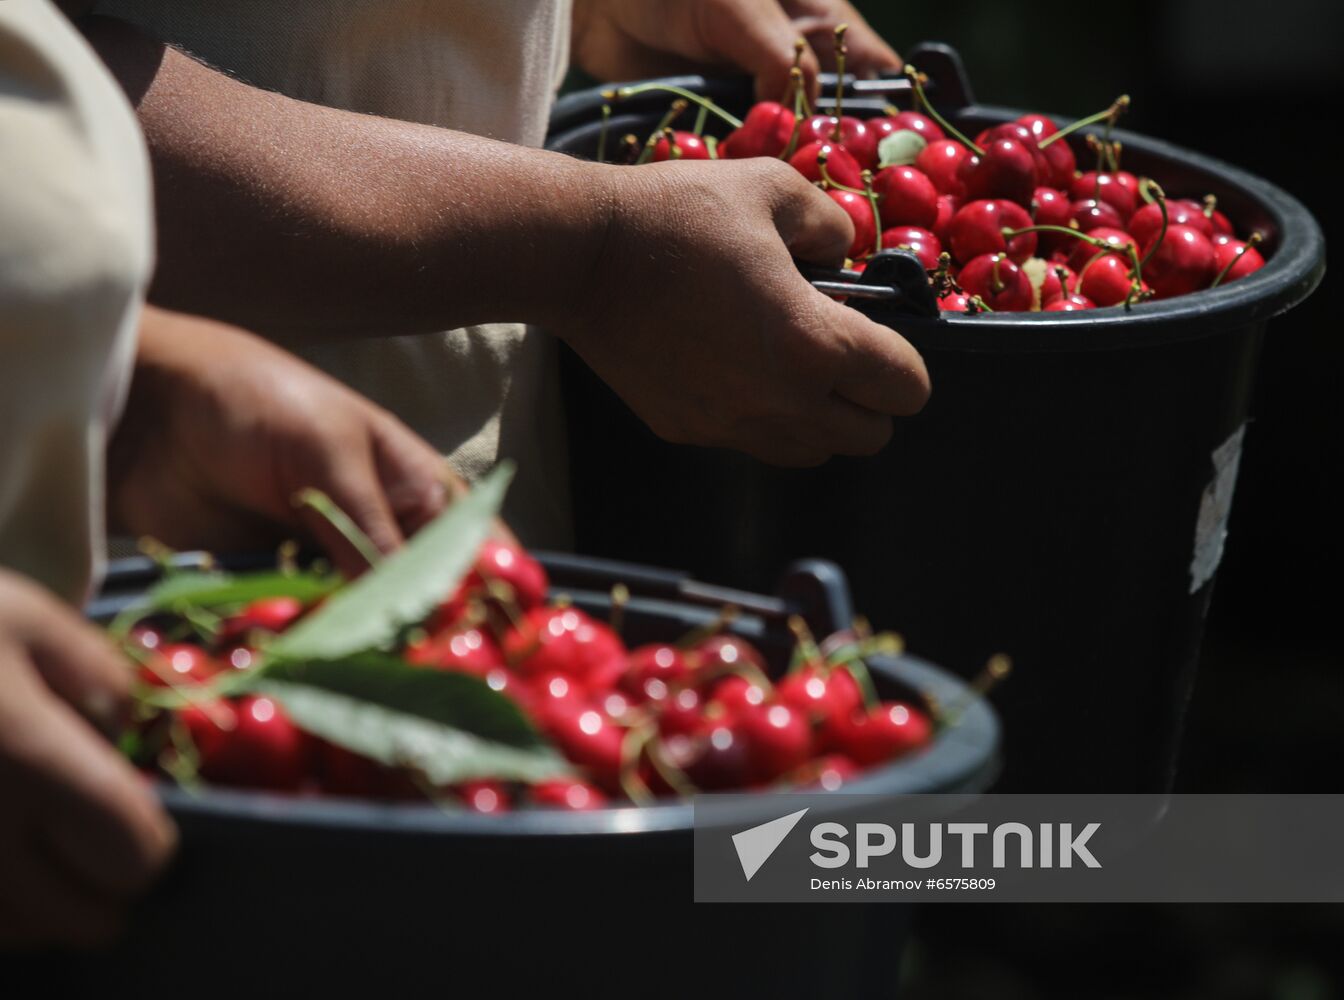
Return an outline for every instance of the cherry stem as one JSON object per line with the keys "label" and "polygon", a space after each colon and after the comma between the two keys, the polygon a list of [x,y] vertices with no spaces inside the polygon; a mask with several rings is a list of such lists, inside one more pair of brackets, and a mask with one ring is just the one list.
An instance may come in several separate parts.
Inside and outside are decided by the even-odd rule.
{"label": "cherry stem", "polygon": [[710,100],[682,87],[668,84],[654,83],[648,83],[624,87],[614,90],[604,91],[602,95],[608,101],[620,100],[648,92],[667,92],[706,109],[734,128],[740,128],[743,122]]}
{"label": "cherry stem", "polygon": [[1005,290],[1006,285],[1002,279],[1000,271],[1000,265],[1003,258],[1002,254],[994,254],[991,258],[991,288],[996,295],[1001,293]]}
{"label": "cherry stem", "polygon": [[321,517],[345,539],[372,568],[382,563],[383,555],[365,532],[328,496],[320,490],[308,488],[295,494],[291,502],[297,508],[309,508]]}
{"label": "cherry stem", "polygon": [[1209,287],[1214,288],[1219,286],[1248,250],[1263,241],[1263,235],[1258,231],[1253,231],[1242,246],[1238,248],[1235,255],[1215,278]]}
{"label": "cherry stem", "polygon": [[806,99],[802,82],[802,70],[796,66],[790,72],[791,81],[793,86],[793,111],[795,118],[795,123],[791,133],[789,142],[780,155],[780,159],[786,161],[790,159],[797,150],[804,124],[804,106]]}
{"label": "cherry stem", "polygon": [[740,613],[740,609],[733,605],[724,605],[713,620],[703,625],[688,631],[677,643],[678,648],[685,650],[691,649],[706,640],[722,632],[736,620]]}
{"label": "cherry stem", "polygon": [[602,116],[601,127],[598,140],[597,153],[597,159],[599,163],[606,162],[606,155],[609,129],[612,109],[610,104],[604,104],[602,108]]}
{"label": "cherry stem", "polygon": [[702,105],[698,109],[697,115],[693,127],[693,133],[698,136],[702,136],[707,123],[708,113],[708,109]]}
{"label": "cherry stem", "polygon": [[646,747],[656,734],[656,727],[651,724],[646,724],[629,729],[621,741],[619,779],[622,790],[635,804],[646,804],[652,801],[654,797],[651,790],[640,775],[638,765]]}
{"label": "cherry stem", "polygon": [[712,160],[716,160],[720,159],[718,152],[718,140],[712,136],[706,136],[704,139],[709,158]]}
{"label": "cherry stem", "polygon": [[1130,99],[1128,95],[1121,95],[1110,107],[1105,110],[1078,120],[1063,128],[1052,135],[1038,142],[1038,148],[1042,149],[1063,138],[1079,130],[1104,121],[1113,121],[1130,105]]}
{"label": "cherry stem", "polygon": [[622,149],[621,154],[623,159],[627,165],[632,165],[637,158],[640,148],[640,144],[638,138],[632,134],[626,134],[622,139]]}
{"label": "cherry stem", "polygon": [[665,132],[689,105],[685,100],[678,100],[673,102],[667,113],[663,117],[650,135],[643,148],[635,165],[641,165],[647,163],[654,154],[658,140],[665,137]]}
{"label": "cherry stem", "polygon": [[823,152],[818,154],[817,163],[823,186],[850,193],[864,195],[865,191],[846,186],[834,180],[827,169],[828,156]]}
{"label": "cherry stem", "polygon": [[1049,232],[1068,235],[1098,248],[1105,248],[1108,252],[1117,251],[1121,248],[1104,240],[1087,235],[1074,228],[1049,224],[1040,224],[1015,230],[1007,227],[1003,228],[1001,232],[1005,240],[1010,240],[1022,235],[1041,232]]}
{"label": "cherry stem", "polygon": [[1105,249],[1099,251],[1089,259],[1079,271],[1076,278],[1074,290],[1074,294],[1080,294],[1082,281],[1086,273],[1094,264],[1113,251],[1110,249]]}
{"label": "cherry stem", "polygon": [[612,588],[610,593],[611,609],[609,619],[610,628],[619,636],[622,632],[625,609],[630,599],[630,593],[628,587],[622,583],[617,583]]}
{"label": "cherry stem", "polygon": [[980,312],[985,312],[992,313],[997,311],[990,307],[979,295],[973,295],[968,297],[968,308],[967,312],[974,315]]}
{"label": "cherry stem", "polygon": [[1161,225],[1158,236],[1139,263],[1139,269],[1150,260],[1165,239],[1169,225],[1169,214],[1164,190],[1157,182],[1146,178],[1140,185],[1140,190],[1146,194],[1151,192],[1153,200],[1159,207],[1162,218]]}
{"label": "cherry stem", "polygon": [[681,159],[684,154],[676,139],[675,132],[670,128],[665,128],[662,132],[662,138],[668,142],[669,159],[676,160]]}
{"label": "cherry stem", "polygon": [[883,248],[883,241],[882,226],[878,202],[873,186],[873,176],[870,170],[865,169],[861,174],[864,185],[864,193],[870,206],[873,215],[875,231],[875,253],[880,253]]}
{"label": "cherry stem", "polygon": [[788,627],[795,637],[795,651],[793,659],[796,665],[800,659],[806,663],[823,663],[824,659],[806,622],[800,615],[791,615],[788,620]]}
{"label": "cherry stem", "polygon": [[929,101],[923,87],[924,78],[914,66],[907,64],[904,71],[909,78],[917,100],[924,112],[936,122],[947,132],[977,155],[984,155],[984,150],[965,135],[942,116],[932,105]]}
{"label": "cherry stem", "polygon": [[834,30],[837,71],[837,78],[835,100],[833,109],[836,120],[833,132],[833,141],[840,142],[842,135],[840,121],[843,110],[843,101],[845,85],[845,73],[847,54],[847,47],[845,39],[848,28],[847,23],[840,23]]}
{"label": "cherry stem", "polygon": [[966,693],[950,708],[939,712],[941,726],[952,727],[958,724],[975,699],[985,697],[994,687],[1011,674],[1012,664],[1010,658],[1002,654],[997,654],[988,661],[985,667],[970,684]]}
{"label": "cherry stem", "polygon": [[1203,202],[1204,209],[1203,213],[1206,218],[1211,219],[1217,207],[1218,201],[1217,197],[1213,194],[1209,194],[1204,197]]}

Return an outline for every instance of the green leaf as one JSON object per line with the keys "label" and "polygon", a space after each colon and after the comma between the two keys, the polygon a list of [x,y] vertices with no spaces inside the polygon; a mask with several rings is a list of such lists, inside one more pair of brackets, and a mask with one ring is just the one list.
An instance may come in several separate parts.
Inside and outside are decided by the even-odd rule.
{"label": "green leaf", "polygon": [[404,627],[421,621],[447,596],[470,568],[499,508],[513,472],[511,463],[503,463],[400,549],[363,576],[337,592],[324,605],[281,636],[268,648],[266,671],[271,660],[334,660],[367,650],[388,647]]}
{"label": "green leaf", "polygon": [[900,130],[882,139],[878,145],[880,169],[896,165],[912,165],[918,156],[929,144],[920,134],[911,130]]}
{"label": "green leaf", "polygon": [[245,604],[263,598],[287,596],[310,604],[336,591],[345,582],[339,575],[328,573],[269,571],[238,575],[212,571],[184,571],[165,578],[149,590],[141,599],[121,613],[108,628],[113,635],[122,636],[138,621],[152,613],[178,611],[185,608],[222,608]]}
{"label": "green leaf", "polygon": [[465,674],[412,666],[395,657],[378,653],[366,653],[335,661],[274,663],[263,675],[254,676],[253,689],[279,700],[298,726],[344,748],[389,766],[406,766],[422,772],[436,786],[480,778],[533,781],[570,772],[570,766],[543,739],[512,700],[490,688],[483,680]]}

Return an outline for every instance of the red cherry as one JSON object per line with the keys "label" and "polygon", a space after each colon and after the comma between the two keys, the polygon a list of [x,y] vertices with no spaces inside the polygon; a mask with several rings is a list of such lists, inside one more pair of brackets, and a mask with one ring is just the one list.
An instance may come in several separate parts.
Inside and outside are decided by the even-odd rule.
{"label": "red cherry", "polygon": [[830,720],[847,717],[862,704],[862,693],[850,670],[840,667],[825,671],[812,665],[787,675],[775,688],[778,700],[798,710],[814,723],[824,723]]}
{"label": "red cherry", "polygon": [[806,788],[815,788],[826,791],[836,791],[859,773],[860,768],[854,761],[842,754],[828,754],[808,763],[797,770],[792,777],[793,783]]}
{"label": "red cherry", "polygon": [[510,803],[507,790],[501,782],[488,779],[465,782],[458,789],[458,793],[467,809],[472,812],[487,814],[497,814],[509,811]]}
{"label": "red cherry", "polygon": [[893,166],[880,171],[874,179],[873,188],[879,199],[880,214],[884,226],[910,225],[927,229],[935,224],[939,214],[937,190],[929,178],[916,168],[908,166]]}
{"label": "red cherry", "polygon": [[977,145],[985,146],[998,140],[1010,139],[1020,143],[1031,154],[1035,172],[1035,185],[1045,184],[1050,174],[1050,165],[1045,155],[1038,147],[1036,138],[1028,127],[1018,122],[1000,124],[984,131],[977,140]]}
{"label": "red cherry", "polygon": [[484,542],[475,564],[475,572],[479,577],[501,581],[508,584],[512,589],[519,608],[525,611],[540,606],[545,599],[549,586],[549,581],[543,567],[526,552],[515,546],[492,539]]}
{"label": "red cherry", "polygon": [[1083,232],[1102,227],[1117,229],[1123,229],[1125,223],[1117,209],[1109,203],[1093,199],[1072,202],[1073,217],[1077,223],[1079,230]]}
{"label": "red cherry", "polygon": [[[312,747],[307,736],[293,724],[278,703],[268,697],[246,696],[235,703],[217,702],[211,712],[195,705],[183,710],[180,717],[191,735],[200,756],[200,772],[207,780],[223,784],[279,790],[297,790],[308,773]],[[216,721],[220,716],[229,725],[220,726]]]}
{"label": "red cherry", "polygon": [[1046,116],[1038,113],[1027,113],[1016,119],[1016,123],[1027,128],[1037,142],[1056,133],[1059,129],[1052,120]]}
{"label": "red cherry", "polygon": [[[711,160],[708,146],[702,137],[691,132],[675,131],[674,136],[680,159],[691,160]],[[656,141],[653,154],[651,158],[654,162],[662,162],[672,159],[672,145],[665,136]]]}
{"label": "red cherry", "polygon": [[537,706],[536,719],[542,730],[559,748],[570,761],[584,769],[599,787],[612,794],[620,794],[621,750],[625,731],[600,709],[582,701],[550,699]]}
{"label": "red cherry", "polygon": [[967,147],[953,140],[939,140],[932,142],[918,154],[914,165],[929,178],[940,193],[962,199],[966,198],[966,185],[961,176],[961,170],[964,163],[970,160],[972,155]]}
{"label": "red cherry", "polygon": [[573,678],[592,688],[607,686],[624,672],[626,652],[619,638],[609,627],[594,620],[576,608],[537,608],[527,613],[520,627],[507,635],[504,644],[505,659],[520,673],[529,676],[557,673]]}
{"label": "red cherry", "polygon": [[740,675],[732,674],[718,681],[711,690],[709,700],[710,706],[718,706],[726,716],[731,716],[743,711],[755,708],[765,703],[768,697],[766,690],[759,685]]}
{"label": "red cherry", "polygon": [[1006,253],[1017,263],[1022,263],[1032,256],[1037,246],[1037,233],[1027,233],[1006,241],[1001,230],[1006,228],[1018,230],[1030,227],[1033,223],[1026,211],[1015,203],[1004,200],[981,200],[968,203],[958,210],[947,230],[952,253],[959,260],[965,262],[985,254]]}
{"label": "red cherry", "polygon": [[829,142],[814,142],[799,149],[789,161],[804,177],[816,183],[822,179],[818,160],[824,152],[827,160],[826,166],[829,177],[838,184],[854,188],[862,188],[862,171],[857,162],[843,147]]}
{"label": "red cherry", "polygon": [[1074,180],[1069,190],[1070,196],[1076,201],[1096,200],[1104,202],[1114,207],[1123,222],[1127,222],[1134,213],[1136,206],[1136,195],[1134,190],[1119,182],[1115,175],[1103,172],[1089,171]]}
{"label": "red cherry", "polygon": [[[1072,270],[1066,265],[1052,265],[1047,268],[1046,274],[1040,290],[1040,302],[1043,309],[1052,303],[1066,296],[1076,277]],[[1061,280],[1061,271],[1064,277]]]}
{"label": "red cherry", "polygon": [[796,120],[792,111],[777,102],[761,102],[751,108],[742,126],[729,135],[719,146],[720,156],[727,158],[777,157],[787,148],[792,138]]}
{"label": "red cherry", "polygon": [[1066,189],[1072,182],[1077,171],[1077,164],[1075,155],[1067,140],[1057,140],[1039,150],[1044,156],[1049,168],[1047,175],[1042,178],[1043,183],[1058,189]]}
{"label": "red cherry", "polygon": [[221,623],[218,638],[222,644],[230,644],[241,640],[254,630],[279,634],[284,631],[306,611],[305,605],[296,598],[283,596],[256,600],[245,606],[240,612],[227,618]]}
{"label": "red cherry", "polygon": [[969,261],[962,270],[958,278],[960,284],[969,295],[978,296],[995,311],[1026,311],[1031,308],[1033,297],[1032,287],[1029,279],[1019,266],[1003,254],[986,254]]}
{"label": "red cherry", "polygon": [[[1139,245],[1135,238],[1123,230],[1109,227],[1099,227],[1085,231],[1085,235],[1102,241],[1122,252],[1125,246],[1132,245],[1137,249]],[[1101,249],[1082,240],[1073,240],[1073,247],[1068,263],[1075,272],[1081,270]]]}
{"label": "red cherry", "polygon": [[324,740],[317,740],[316,745],[316,767],[321,788],[326,793],[336,796],[416,801],[425,797],[408,773],[390,768]]}
{"label": "red cherry", "polygon": [[882,241],[884,249],[908,249],[916,255],[927,270],[936,269],[942,252],[942,244],[932,232],[915,226],[897,226],[884,231]]}
{"label": "red cherry", "polygon": [[811,727],[805,714],[785,704],[771,703],[742,712],[738,721],[738,731],[747,742],[754,782],[769,782],[800,766],[809,759],[812,749]]}
{"label": "red cherry", "polygon": [[[1168,200],[1167,205],[1168,225],[1185,225],[1196,229],[1211,239],[1214,234],[1212,222],[1204,215],[1203,207],[1187,200]],[[1140,245],[1146,245],[1157,236],[1162,227],[1162,209],[1156,202],[1139,207],[1131,219],[1128,228]]]}
{"label": "red cherry", "polygon": [[1222,211],[1215,208],[1209,217],[1215,235],[1226,235],[1231,236],[1235,234],[1235,231],[1230,220]]}
{"label": "red cherry", "polygon": [[1240,240],[1228,238],[1225,242],[1216,244],[1214,248],[1216,273],[1221,274],[1227,269],[1221,283],[1224,284],[1246,277],[1265,266],[1265,260],[1256,248]]}
{"label": "red cherry", "polygon": [[[1073,217],[1072,203],[1062,191],[1048,187],[1037,187],[1033,194],[1032,205],[1032,218],[1036,225],[1053,225],[1067,228]],[[1048,254],[1066,245],[1071,249],[1074,241],[1068,236],[1060,233],[1044,232],[1039,234],[1039,247],[1042,252]]]}
{"label": "red cherry", "polygon": [[148,656],[153,658],[154,667],[141,665],[138,678],[144,683],[156,687],[168,687],[170,678],[174,684],[200,684],[207,681],[221,670],[221,666],[200,647],[187,644],[164,644],[148,652]]}
{"label": "red cherry", "polygon": [[663,744],[668,756],[673,764],[681,769],[695,786],[705,791],[720,791],[748,786],[754,779],[755,765],[748,740],[741,731],[739,721],[735,719],[724,719],[708,725],[702,733],[693,738],[676,737]]}
{"label": "red cherry", "polygon": [[930,143],[947,139],[944,132],[934,120],[917,111],[902,111],[894,115],[869,121],[869,127],[878,131],[880,139],[899,131],[913,131]]}
{"label": "red cherry", "polygon": [[856,712],[843,731],[844,752],[861,766],[869,766],[896,758],[926,746],[932,737],[932,726],[927,716],[918,708],[902,702],[885,702],[866,714]]}
{"label": "red cherry", "polygon": [[1076,287],[1077,291],[1099,306],[1112,306],[1121,303],[1129,296],[1134,280],[1130,277],[1131,265],[1127,260],[1113,253],[1109,253],[1097,259],[1092,260],[1079,270],[1079,280]]}
{"label": "red cherry", "polygon": [[700,693],[693,688],[681,688],[662,705],[658,718],[659,733],[665,738],[675,735],[689,735],[699,730],[704,725],[704,707]]}
{"label": "red cherry", "polygon": [[677,647],[666,644],[655,644],[640,647],[630,652],[626,668],[618,683],[619,689],[637,703],[647,701],[663,701],[668,698],[674,686],[686,678],[691,673],[685,657]]}
{"label": "red cherry", "polygon": [[734,670],[746,665],[765,672],[766,666],[764,657],[752,644],[741,638],[730,635],[716,635],[705,640],[696,646],[692,652],[692,666],[697,673],[716,673],[722,670]]}
{"label": "red cherry", "polygon": [[488,633],[476,628],[470,628],[434,637],[407,650],[406,660],[413,664],[466,673],[483,678],[493,669],[503,666],[504,662],[503,655],[495,641]]}
{"label": "red cherry", "polygon": [[963,292],[950,291],[938,299],[940,311],[945,312],[965,313],[970,311],[970,297]]}
{"label": "red cherry", "polygon": [[1055,300],[1043,307],[1042,311],[1054,311],[1063,312],[1087,310],[1096,308],[1095,304],[1085,296],[1074,293]]}
{"label": "red cherry", "polygon": [[940,195],[938,201],[938,216],[931,230],[943,245],[947,245],[949,241],[948,232],[951,221],[957,210],[961,207],[961,203],[953,195]]}
{"label": "red cherry", "polygon": [[966,181],[967,195],[972,199],[1004,199],[1028,207],[1037,184],[1037,173],[1034,158],[1024,143],[1014,139],[1002,138],[989,142],[983,154],[975,158],[966,169]]}
{"label": "red cherry", "polygon": [[861,120],[846,115],[839,119],[839,135],[837,140],[836,133],[837,119],[833,116],[815,115],[805,123],[800,136],[800,144],[837,142],[857,161],[861,168],[876,169],[878,161],[877,143],[879,136]]}
{"label": "red cherry", "polygon": [[853,224],[854,237],[847,255],[851,258],[859,258],[874,252],[876,244],[877,224],[872,205],[866,195],[833,189],[825,193],[848,214]]}
{"label": "red cherry", "polygon": [[[1207,288],[1216,275],[1214,247],[1208,238],[1195,228],[1179,225],[1169,227],[1165,236],[1143,268],[1144,278],[1151,286],[1157,297],[1169,297]],[[1153,240],[1144,249],[1145,254],[1153,247]]]}
{"label": "red cherry", "polygon": [[607,802],[606,796],[596,787],[588,783],[570,778],[555,778],[539,782],[529,788],[529,794],[533,802],[539,805],[557,808],[570,811],[585,811],[602,808]]}

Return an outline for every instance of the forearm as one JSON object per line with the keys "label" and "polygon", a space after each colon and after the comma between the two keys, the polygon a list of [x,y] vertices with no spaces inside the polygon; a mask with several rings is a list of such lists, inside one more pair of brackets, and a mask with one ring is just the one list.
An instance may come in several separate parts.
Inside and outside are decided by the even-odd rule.
{"label": "forearm", "polygon": [[320,336],[419,333],[494,320],[560,324],[590,274],[606,229],[610,168],[455,132],[316,106],[247,86],[145,38],[119,23],[91,18],[82,27],[136,102],[155,170],[160,260],[151,298],[163,306],[222,318],[289,342]]}

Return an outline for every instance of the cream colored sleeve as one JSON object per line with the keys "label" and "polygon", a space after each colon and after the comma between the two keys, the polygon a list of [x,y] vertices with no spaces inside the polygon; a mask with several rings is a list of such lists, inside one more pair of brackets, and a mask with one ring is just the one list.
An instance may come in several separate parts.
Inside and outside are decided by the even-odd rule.
{"label": "cream colored sleeve", "polygon": [[107,433],[122,404],[134,355],[136,325],[152,263],[151,207],[147,156],[130,107],[88,46],[48,0],[0,0],[0,564],[35,578],[70,601],[82,600],[102,559],[103,465]]}

